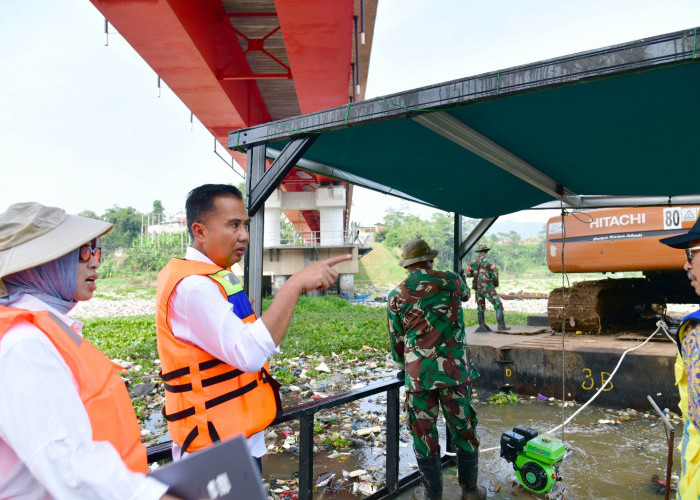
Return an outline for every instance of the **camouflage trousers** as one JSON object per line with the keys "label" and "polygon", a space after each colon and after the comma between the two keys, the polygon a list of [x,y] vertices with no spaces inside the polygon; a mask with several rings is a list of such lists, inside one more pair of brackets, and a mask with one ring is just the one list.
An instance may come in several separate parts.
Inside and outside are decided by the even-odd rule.
{"label": "camouflage trousers", "polygon": [[503,305],[501,300],[497,293],[495,288],[477,288],[475,292],[477,307],[478,310],[484,311],[486,307],[486,298],[492,304],[495,310],[503,310]]}
{"label": "camouflage trousers", "polygon": [[439,436],[437,426],[438,413],[440,405],[455,446],[467,452],[472,452],[478,448],[479,442],[476,429],[478,420],[471,398],[472,391],[469,383],[426,391],[414,392],[406,392],[405,407],[408,419],[408,426],[412,434],[414,451],[417,458],[428,458],[440,455]]}

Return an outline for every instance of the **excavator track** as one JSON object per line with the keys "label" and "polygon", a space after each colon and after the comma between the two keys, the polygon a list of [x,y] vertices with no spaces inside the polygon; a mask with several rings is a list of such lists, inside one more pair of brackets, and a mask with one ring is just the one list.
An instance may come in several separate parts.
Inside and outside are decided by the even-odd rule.
{"label": "excavator track", "polygon": [[640,278],[627,278],[625,279],[609,279],[594,281],[583,281],[575,284],[571,287],[557,288],[550,293],[548,301],[548,315],[550,327],[557,332],[562,331],[562,325],[566,325],[564,331],[603,334],[610,334],[617,333],[614,325],[624,322],[634,315],[636,307],[649,302],[652,298],[647,280]]}

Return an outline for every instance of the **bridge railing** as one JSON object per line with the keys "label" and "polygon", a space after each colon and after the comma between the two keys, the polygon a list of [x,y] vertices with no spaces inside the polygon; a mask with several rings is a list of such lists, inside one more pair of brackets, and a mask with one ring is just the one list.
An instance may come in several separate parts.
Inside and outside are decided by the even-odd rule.
{"label": "bridge railing", "polygon": [[[321,411],[337,408],[355,401],[380,393],[387,393],[386,418],[386,443],[385,486],[364,500],[377,500],[391,498],[416,484],[421,479],[418,471],[403,477],[399,478],[399,443],[400,387],[404,385],[404,381],[393,378],[373,382],[364,387],[285,409],[283,415],[274,420],[271,426],[295,420],[300,420],[299,457],[299,500],[311,500],[313,495],[313,466],[314,422],[315,414]],[[171,460],[171,442],[164,442],[148,448],[148,463],[160,460]],[[451,440],[447,435],[447,451],[452,451]],[[450,457],[443,457],[443,464],[450,461]]]}

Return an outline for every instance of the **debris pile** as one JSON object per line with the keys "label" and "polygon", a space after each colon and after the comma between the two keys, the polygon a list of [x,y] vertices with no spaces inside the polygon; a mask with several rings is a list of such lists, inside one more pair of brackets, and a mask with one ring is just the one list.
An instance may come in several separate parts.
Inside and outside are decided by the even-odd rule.
{"label": "debris pile", "polygon": [[[353,466],[359,462],[370,463],[376,458],[379,465],[383,464],[386,449],[385,414],[387,399],[384,393],[316,414],[314,425],[314,469],[324,469],[315,478],[314,487],[316,491],[335,493],[341,491],[359,496],[370,496],[383,486],[384,472],[383,467],[349,470],[347,466]],[[340,355],[334,353],[330,356],[298,357],[276,360],[271,363],[272,374],[283,383],[281,393],[284,407],[296,406],[308,400],[319,399],[365,386],[374,381],[395,376],[396,370],[389,364],[386,354],[365,346],[360,350],[354,351],[350,350]],[[299,442],[299,421],[294,421],[272,427],[265,432],[268,455],[281,455],[298,462]],[[275,473],[270,471],[267,486],[270,497],[277,499],[290,499],[298,495],[298,477],[275,477]],[[401,446],[405,447],[410,444],[410,437],[405,430],[401,435]],[[400,424],[405,429],[405,421]]]}

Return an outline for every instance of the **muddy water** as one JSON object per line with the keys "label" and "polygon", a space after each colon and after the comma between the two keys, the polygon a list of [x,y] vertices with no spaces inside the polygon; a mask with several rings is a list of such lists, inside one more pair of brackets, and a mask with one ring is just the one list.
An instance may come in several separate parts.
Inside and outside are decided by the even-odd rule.
{"label": "muddy water", "polygon": [[[654,499],[663,498],[652,486],[651,479],[654,474],[665,477],[668,449],[664,429],[658,418],[640,418],[627,420],[617,411],[588,407],[560,432],[553,434],[569,446],[571,451],[562,463],[559,470],[566,498],[587,499]],[[513,406],[480,406],[480,418],[482,446],[488,448],[499,446],[502,432],[519,424],[524,424],[543,432],[560,424],[576,410],[570,407],[564,409],[537,402]],[[498,450],[481,454],[481,470],[494,480],[507,485],[513,467],[499,457]],[[674,457],[675,471],[679,471],[679,456],[676,450]],[[682,431],[679,423],[675,428],[678,443]],[[508,495],[495,494],[493,498],[508,498]],[[601,421],[615,421],[619,423],[598,423]]]}
{"label": "muddy water", "polygon": [[[620,411],[589,407],[582,412],[562,431],[553,434],[568,445],[570,451],[558,469],[563,480],[557,487],[557,498],[614,500],[621,499],[662,499],[664,492],[658,493],[652,484],[652,476],[657,475],[664,479],[668,449],[663,426],[658,418],[643,418],[641,414],[626,414]],[[563,408],[547,401],[525,400],[522,404],[498,406],[482,403],[477,405],[482,450],[499,447],[501,434],[517,425],[526,425],[543,433],[559,425],[579,407]],[[357,479],[342,479],[344,473],[358,469],[365,469],[376,478],[383,478],[384,462],[382,437],[371,443],[351,450],[348,454],[329,458],[329,451],[320,446],[314,458],[314,481],[328,473],[336,474],[330,488],[319,487],[313,498],[362,498],[360,493],[352,494],[352,485]],[[513,467],[499,456],[499,449],[481,452],[479,481],[490,490],[489,499],[538,498],[514,484]],[[279,485],[291,479],[298,468],[298,453],[268,454],[263,460],[265,477]],[[368,420],[359,425],[378,425],[385,410],[385,398],[376,396],[360,403],[356,413],[368,415]],[[415,460],[407,431],[402,427],[400,449],[400,477],[416,471]],[[445,498],[459,498],[455,467],[445,470]],[[679,455],[675,449],[673,472],[679,472]],[[680,439],[681,428],[679,423],[675,427],[677,445]],[[397,498],[412,498],[412,492],[407,492]],[[444,428],[440,428],[443,444],[444,450]],[[350,409],[345,407],[344,411],[350,414]]]}

